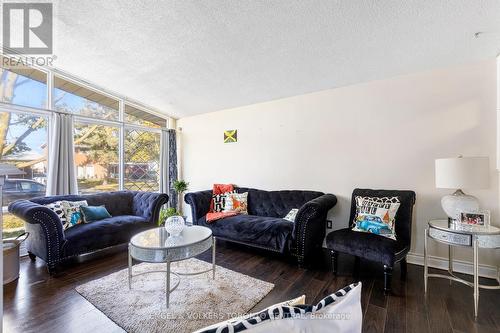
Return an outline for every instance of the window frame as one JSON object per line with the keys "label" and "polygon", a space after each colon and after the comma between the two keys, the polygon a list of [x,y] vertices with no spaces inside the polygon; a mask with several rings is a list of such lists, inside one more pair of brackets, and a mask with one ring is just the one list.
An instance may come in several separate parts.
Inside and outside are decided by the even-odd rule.
{"label": "window frame", "polygon": [[[119,157],[119,190],[124,190],[125,168],[125,134],[127,130],[137,130],[162,134],[162,130],[172,128],[173,118],[143,104],[131,99],[103,88],[56,68],[36,66],[25,66],[43,72],[46,76],[46,98],[47,104],[45,108],[38,108],[2,102],[0,102],[0,112],[25,113],[47,117],[48,123],[47,133],[48,153],[50,156],[50,146],[49,141],[52,134],[52,122],[51,115],[54,113],[66,113],[64,112],[55,110],[54,100],[55,92],[55,77],[65,80],[102,95],[118,101],[118,120],[110,120],[75,114],[72,113],[75,122],[97,125],[101,125],[117,127],[119,132],[119,143],[118,147]],[[165,127],[155,128],[127,122],[125,115],[125,104],[145,112],[156,116],[165,119]],[[47,169],[50,170],[50,162],[48,159],[47,164]],[[9,56],[0,52],[0,56],[5,57],[11,57]],[[160,184],[158,184],[158,190],[160,190]]]}
{"label": "window frame", "polygon": [[[28,106],[24,106],[19,104],[13,104],[0,101],[0,108],[2,105],[20,107],[35,110],[41,110],[50,111],[52,108],[52,95],[51,88],[53,84],[53,73],[48,68],[37,66],[26,66],[24,67],[29,68],[43,72],[46,76],[46,102],[44,108],[37,108]],[[4,58],[12,58],[0,52],[0,59]],[[8,67],[4,69],[9,70]],[[1,66],[0,64],[0,68],[4,68]],[[168,119],[167,122],[168,125]]]}

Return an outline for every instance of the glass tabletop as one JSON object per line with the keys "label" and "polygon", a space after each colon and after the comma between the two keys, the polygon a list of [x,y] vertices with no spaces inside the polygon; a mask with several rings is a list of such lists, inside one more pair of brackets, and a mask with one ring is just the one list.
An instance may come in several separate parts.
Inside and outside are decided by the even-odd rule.
{"label": "glass tabletop", "polygon": [[483,235],[500,234],[500,228],[491,225],[486,227],[482,226],[464,225],[466,224],[453,223],[449,225],[448,220],[429,220],[429,225],[434,228],[439,229],[446,231],[450,231],[458,233],[468,234]]}
{"label": "glass tabletop", "polygon": [[211,237],[212,233],[211,229],[201,226],[188,226],[190,227],[185,227],[179,236],[170,236],[163,226],[161,227],[144,231],[132,237],[130,243],[132,246],[146,249],[169,249],[183,247],[188,247],[203,241]]}

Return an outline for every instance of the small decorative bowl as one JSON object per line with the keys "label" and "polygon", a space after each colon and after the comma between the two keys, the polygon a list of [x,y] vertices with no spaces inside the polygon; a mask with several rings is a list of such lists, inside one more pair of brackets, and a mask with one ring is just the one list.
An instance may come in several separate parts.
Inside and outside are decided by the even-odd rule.
{"label": "small decorative bowl", "polygon": [[168,232],[170,236],[177,236],[181,233],[185,226],[185,222],[183,217],[181,216],[172,216],[168,218],[167,219],[165,223],[165,228],[167,232]]}

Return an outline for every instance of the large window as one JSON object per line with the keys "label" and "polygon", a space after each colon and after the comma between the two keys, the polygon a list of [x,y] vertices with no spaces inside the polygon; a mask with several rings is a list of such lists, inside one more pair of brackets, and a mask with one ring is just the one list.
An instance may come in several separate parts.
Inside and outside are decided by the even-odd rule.
{"label": "large window", "polygon": [[124,187],[129,190],[152,191],[159,191],[160,146],[160,134],[158,133],[133,129],[127,129],[125,133],[125,180]]}
{"label": "large window", "polygon": [[[19,199],[28,199],[33,197],[45,195],[45,189],[47,170],[47,118],[42,116],[25,113],[4,112],[0,112],[0,163],[6,163],[13,164],[25,173],[17,176],[12,176],[5,180],[5,184],[2,190],[2,205],[4,212],[9,203]],[[13,237],[24,232],[24,225],[23,221],[9,214],[5,214],[3,224],[3,238]]]}
{"label": "large window", "polygon": [[79,115],[96,118],[100,118],[108,120],[119,120],[119,103],[117,100],[62,78],[56,76],[54,82],[54,105],[56,110],[73,113]]}
{"label": "large window", "polygon": [[[0,101],[6,103],[37,108],[47,108],[47,77],[45,73],[34,69],[20,67],[12,68],[6,68],[0,67]],[[4,58],[0,56],[0,62]]]}
{"label": "large window", "polygon": [[130,190],[159,191],[160,155],[160,129],[168,126],[167,120],[140,104],[125,99],[52,69],[37,69],[23,66],[7,67],[6,56],[0,56],[0,163],[10,163],[22,170],[24,174],[7,179],[3,191],[3,238],[15,237],[24,231],[24,222],[7,212],[7,204],[18,199],[29,199],[33,197],[45,195],[48,167],[48,132],[53,111],[74,114],[74,131],[75,161],[79,193],[90,193],[126,189]]}
{"label": "large window", "polygon": [[88,193],[119,190],[119,128],[97,124],[75,123],[75,133],[74,137],[75,155],[75,163],[77,170],[78,189],[80,193]]}
{"label": "large window", "polygon": [[133,106],[126,104],[125,107],[125,111],[124,118],[125,122],[154,128],[162,128],[166,127],[166,121],[165,119],[152,114]]}

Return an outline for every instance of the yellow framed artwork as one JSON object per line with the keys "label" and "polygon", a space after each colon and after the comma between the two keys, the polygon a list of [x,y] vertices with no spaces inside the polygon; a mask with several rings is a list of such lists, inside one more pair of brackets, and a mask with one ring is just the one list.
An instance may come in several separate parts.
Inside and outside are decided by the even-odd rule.
{"label": "yellow framed artwork", "polygon": [[237,142],[237,130],[225,130],[224,133],[224,143],[233,143]]}

